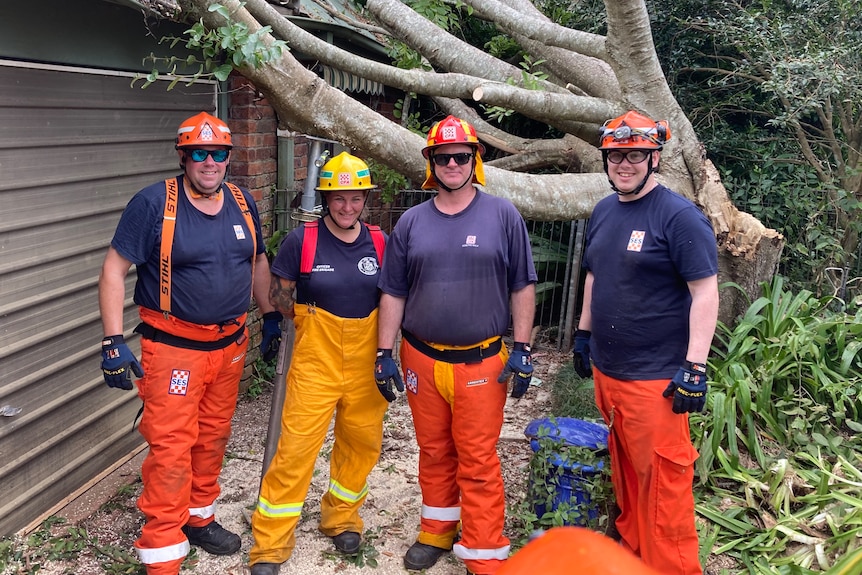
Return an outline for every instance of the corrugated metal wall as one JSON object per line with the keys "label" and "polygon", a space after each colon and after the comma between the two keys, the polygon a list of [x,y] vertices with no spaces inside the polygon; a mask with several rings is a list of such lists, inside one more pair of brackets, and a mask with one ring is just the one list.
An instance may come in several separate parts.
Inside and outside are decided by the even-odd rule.
{"label": "corrugated metal wall", "polygon": [[[0,408],[21,409],[17,415],[0,416],[0,537],[18,531],[57,506],[96,477],[140,449],[143,441],[132,425],[140,404],[135,393],[106,388],[99,369],[101,332],[96,286],[101,263],[124,205],[141,187],[179,172],[172,141],[180,121],[199,111],[216,109],[216,86],[205,83],[168,90],[157,84],[144,90],[130,86],[131,75],[0,60],[0,367]],[[131,301],[134,267],[127,283],[126,332],[128,336],[138,317]],[[137,337],[128,339],[134,351],[139,351]]]}

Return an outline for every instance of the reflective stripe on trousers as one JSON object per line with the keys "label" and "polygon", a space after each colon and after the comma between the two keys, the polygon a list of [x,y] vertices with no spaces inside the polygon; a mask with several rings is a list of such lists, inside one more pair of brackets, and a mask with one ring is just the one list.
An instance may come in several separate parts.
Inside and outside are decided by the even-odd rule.
{"label": "reflective stripe on trousers", "polygon": [[496,382],[509,354],[504,346],[497,355],[475,364],[451,364],[434,360],[415,349],[406,340],[402,340],[401,355],[405,384],[419,447],[419,481],[422,492],[423,504],[419,542],[444,548],[451,548],[460,522],[461,536],[456,554],[461,557],[471,572],[492,574],[501,567],[509,552],[509,540],[503,534],[505,507],[504,489],[496,447],[502,425],[508,384]]}
{"label": "reflective stripe on trousers", "polygon": [[[367,495],[367,476],[378,461],[382,440],[382,421],[388,404],[377,389],[373,369],[377,347],[377,310],[365,319],[340,318],[322,309],[297,304],[294,308],[296,333],[292,362],[287,377],[280,438],[276,452],[261,484],[259,503],[252,517],[253,546],[249,553],[250,563],[282,563],[290,557],[295,546],[295,529],[312,480],[315,465],[334,414],[334,441],[330,458],[330,482],[321,502],[320,530],[329,537],[345,531],[364,532],[364,524],[358,512]],[[347,342],[343,348],[332,342]]]}
{"label": "reflective stripe on trousers", "polygon": [[176,575],[189,544],[180,528],[187,524],[198,528],[213,521],[216,500],[220,492],[218,483],[244,365],[247,339],[220,350],[200,351],[177,348],[142,338],[141,362],[146,376],[137,381],[138,393],[144,404],[139,430],[150,448],[142,465],[143,490],[137,504],[147,520],[135,545],[149,575]]}

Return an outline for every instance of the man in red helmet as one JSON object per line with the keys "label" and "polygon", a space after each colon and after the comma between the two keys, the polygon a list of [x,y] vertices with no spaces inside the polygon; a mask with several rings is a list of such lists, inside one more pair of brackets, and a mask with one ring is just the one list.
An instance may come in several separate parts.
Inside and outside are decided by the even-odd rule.
{"label": "man in red helmet", "polygon": [[[419,481],[423,499],[420,534],[403,559],[406,569],[426,570],[451,548],[474,574],[494,574],[508,557],[509,541],[503,534],[505,504],[502,478],[496,448],[502,423],[509,377],[513,378],[512,397],[519,398],[527,391],[532,374],[530,339],[534,316],[536,276],[525,222],[511,203],[479,190],[474,184],[485,185],[482,157],[484,149],[471,125],[451,115],[431,128],[423,154],[427,160],[427,176],[422,188],[438,190],[436,197],[408,210],[397,223],[388,244],[378,284],[381,290],[376,378],[380,387],[394,399],[391,387],[406,388],[419,448]],[[403,383],[391,353],[400,327],[402,335],[400,355],[404,376]],[[515,346],[510,354],[501,339],[511,326]],[[455,543],[460,523],[461,541]]]}
{"label": "man in red helmet", "polygon": [[[230,130],[223,121],[203,112],[184,121],[178,129],[176,145],[183,174],[144,188],[131,199],[122,215],[104,261],[99,281],[99,301],[105,338],[102,342],[102,370],[108,387],[132,390],[131,373],[137,375],[138,394],[143,403],[139,430],[150,447],[142,468],[143,491],[137,503],[147,520],[135,545],[149,575],[177,575],[192,543],[213,554],[233,554],[241,548],[241,537],[221,527],[214,519],[219,477],[249,340],[245,331],[246,315],[252,294],[264,316],[264,353],[278,336],[281,316],[268,301],[269,268],[255,203],[250,193],[224,181],[232,147]],[[134,295],[141,321],[134,331],[142,335],[140,363],[124,340],[125,279],[133,263],[138,273]]]}
{"label": "man in red helmet", "polygon": [[586,272],[583,305],[573,351],[574,368],[581,377],[594,376],[596,401],[609,427],[611,475],[620,514],[615,523],[624,546],[638,554],[647,565],[666,575],[701,575],[692,489],[695,459],[699,455],[690,442],[688,413],[703,411],[707,390],[706,363],[716,325],[718,305],[716,240],[710,222],[692,202],[656,182],[663,145],[671,138],[667,122],[656,122],[638,112],[630,112],[603,125],[600,145],[608,178],[616,195],[601,199],[590,218],[583,261]]}

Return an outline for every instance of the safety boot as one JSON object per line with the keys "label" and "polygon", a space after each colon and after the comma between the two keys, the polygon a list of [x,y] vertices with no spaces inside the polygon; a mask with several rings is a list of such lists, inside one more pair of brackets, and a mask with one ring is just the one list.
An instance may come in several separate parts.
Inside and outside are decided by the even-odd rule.
{"label": "safety boot", "polygon": [[443,554],[447,553],[449,550],[421,543],[417,541],[409,548],[404,557],[404,565],[406,569],[419,571],[431,568]]}
{"label": "safety boot", "polygon": [[270,563],[261,562],[252,565],[250,571],[251,575],[278,575],[280,567],[280,564],[274,563]]}
{"label": "safety boot", "polygon": [[331,538],[336,549],[340,552],[347,555],[354,555],[359,551],[361,543],[361,537],[359,533],[350,531],[345,531]]}
{"label": "safety boot", "polygon": [[240,536],[229,531],[224,528],[215,521],[213,521],[202,527],[193,527],[188,525],[182,526],[182,531],[186,536],[190,544],[200,547],[209,553],[216,555],[229,555],[235,553],[241,549],[241,540]]}

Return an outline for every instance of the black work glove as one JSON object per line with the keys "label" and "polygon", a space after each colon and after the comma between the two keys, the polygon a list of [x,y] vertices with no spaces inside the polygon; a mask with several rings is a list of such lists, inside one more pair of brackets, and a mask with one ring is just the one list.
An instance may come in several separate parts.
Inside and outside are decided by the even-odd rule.
{"label": "black work glove", "polygon": [[591,331],[578,329],[575,334],[573,349],[573,367],[578,376],[585,378],[592,377],[591,361],[590,354],[590,345]]}
{"label": "black work glove", "polygon": [[685,413],[700,412],[704,409],[707,390],[707,369],[705,364],[694,363],[686,361],[673,378],[663,393],[663,397],[673,396],[673,412],[678,414]]}
{"label": "black work glove", "polygon": [[529,387],[532,378],[533,368],[531,361],[531,349],[528,343],[515,342],[513,349],[504,368],[498,378],[498,383],[503,383],[508,379],[510,375],[514,374],[513,383],[511,394],[511,398],[520,398],[525,394]]}
{"label": "black work glove", "polygon": [[263,315],[263,323],[261,333],[262,334],[260,348],[261,358],[266,362],[270,362],[278,353],[282,335],[281,322],[284,319],[281,313],[277,311],[268,312]]}
{"label": "black work glove", "polygon": [[401,375],[395,362],[392,356],[392,349],[378,349],[375,367],[375,377],[378,389],[382,395],[387,401],[391,402],[395,400],[396,396],[393,390],[393,385],[400,392],[404,392],[404,387]]}
{"label": "black work glove", "polygon": [[139,362],[126,344],[122,335],[113,335],[102,339],[102,359],[101,366],[107,387],[129,390],[133,389],[130,370],[139,378],[144,377],[144,372]]}

